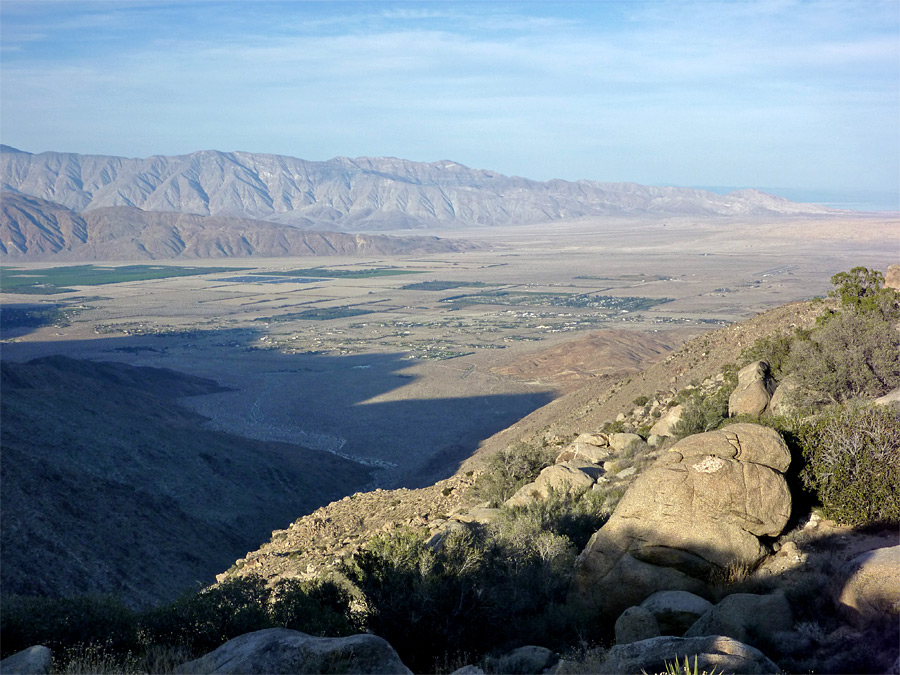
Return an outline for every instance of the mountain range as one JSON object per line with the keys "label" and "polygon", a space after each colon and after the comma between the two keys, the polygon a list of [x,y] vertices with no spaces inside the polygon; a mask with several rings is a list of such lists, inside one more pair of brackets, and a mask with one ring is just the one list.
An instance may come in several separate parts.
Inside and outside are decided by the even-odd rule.
{"label": "mountain range", "polygon": [[396,253],[453,250],[458,244],[428,240],[400,242],[374,239],[340,239],[331,234],[309,235],[300,232],[354,232],[388,230],[460,229],[468,227],[540,223],[585,217],[622,216],[751,216],[824,215],[835,212],[824,207],[797,203],[750,189],[722,195],[700,189],[644,186],[633,183],[552,180],[543,182],[467,167],[452,161],[424,163],[392,158],[336,158],[322,162],[260,153],[204,151],[178,156],[155,156],[146,159],[50,152],[35,154],[0,145],[0,188],[3,192],[0,254],[31,257],[61,254],[84,259],[117,258],[222,257],[237,255],[315,255],[360,252]]}
{"label": "mountain range", "polygon": [[292,226],[248,219],[147,211],[128,206],[106,207],[78,213],[57,203],[16,193],[4,192],[0,194],[0,255],[15,259],[126,260],[185,258],[218,258],[252,256],[301,256],[414,254],[454,252],[476,248],[474,244],[461,241],[422,236],[403,237],[368,234],[304,230]]}

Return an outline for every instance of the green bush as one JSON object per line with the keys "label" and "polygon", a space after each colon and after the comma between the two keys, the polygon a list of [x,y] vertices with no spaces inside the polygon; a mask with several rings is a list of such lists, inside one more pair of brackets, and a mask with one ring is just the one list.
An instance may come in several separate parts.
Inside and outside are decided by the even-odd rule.
{"label": "green bush", "polygon": [[90,645],[103,647],[109,650],[123,653],[138,648],[137,614],[111,595],[81,596],[63,599],[14,595],[4,597],[0,621],[1,648],[3,657],[34,645],[41,644],[55,651]]}
{"label": "green bush", "polygon": [[741,366],[757,361],[763,361],[768,364],[770,373],[777,381],[788,371],[791,347],[795,339],[795,334],[783,333],[779,333],[759,338],[752,344],[741,352]]}
{"label": "green bush", "polygon": [[814,392],[832,402],[840,402],[863,396],[879,396],[900,385],[900,334],[890,321],[876,313],[861,313],[854,309],[846,309],[832,317],[822,326],[811,333],[808,339],[796,340],[791,348],[790,366],[802,387],[810,393]]}
{"label": "green bush", "polygon": [[502,650],[538,641],[543,645],[566,639],[569,619],[563,604],[570,583],[576,550],[568,538],[543,529],[539,518],[511,517],[500,523],[474,531],[452,532],[436,547],[427,546],[424,534],[407,529],[373,538],[342,570],[364,597],[366,627],[390,642],[407,665],[417,672],[433,672],[441,662],[452,662],[463,656],[474,660],[492,650]]}
{"label": "green bush", "polygon": [[147,612],[141,619],[143,638],[147,644],[181,646],[198,655],[211,651],[228,640],[248,632],[273,627],[274,623],[267,612],[270,592],[262,578],[255,576],[228,579],[220,585],[204,589],[198,592],[184,595],[168,605]]}
{"label": "green bush", "polygon": [[875,314],[888,321],[895,321],[900,320],[900,293],[893,289],[883,287],[884,277],[879,271],[869,270],[864,267],[856,267],[847,272],[838,273],[831,278],[831,282],[836,288],[829,292],[829,296],[840,298],[842,307],[864,314]]}
{"label": "green bush", "polygon": [[358,632],[350,607],[352,598],[348,590],[331,581],[302,581],[295,579],[287,579],[279,582],[273,590],[269,613],[272,620],[276,625],[322,637],[334,637],[350,635]]}
{"label": "green bush", "polygon": [[854,525],[900,522],[900,422],[897,411],[888,406],[857,407],[844,405],[831,408],[800,427],[796,432],[806,462],[800,477],[809,489],[814,490],[824,507],[828,516],[842,522]]}
{"label": "green bush", "polygon": [[478,478],[474,487],[474,492],[477,498],[489,502],[493,507],[506,501],[522,486],[534,480],[542,469],[550,465],[554,458],[550,451],[523,443],[515,443],[494,454],[490,459],[484,472]]}
{"label": "green bush", "polygon": [[532,521],[537,529],[564,537],[579,551],[583,549],[592,535],[605,523],[611,512],[608,506],[606,493],[590,491],[580,493],[567,490],[555,490],[551,488],[545,499],[533,501],[526,506],[504,508],[504,522],[517,520]]}
{"label": "green bush", "polygon": [[725,373],[725,380],[722,384],[714,393],[704,396],[700,390],[693,390],[683,403],[683,409],[681,417],[673,429],[674,436],[679,439],[691,435],[711,431],[721,426],[728,418],[728,401],[737,384],[737,376],[733,367],[728,367]]}

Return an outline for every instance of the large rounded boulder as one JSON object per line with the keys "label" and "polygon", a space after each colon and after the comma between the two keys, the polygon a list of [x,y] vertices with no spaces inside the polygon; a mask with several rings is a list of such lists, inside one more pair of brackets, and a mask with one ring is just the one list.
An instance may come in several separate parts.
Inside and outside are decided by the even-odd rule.
{"label": "large rounded boulder", "polygon": [[310,673],[411,674],[389,643],[376,635],[363,634],[340,638],[315,637],[301,632],[282,628],[272,628],[244,634],[229,641],[202,657],[177,667],[174,672],[194,675],[213,674],[265,674],[269,675]]}
{"label": "large rounded boulder", "polygon": [[683,590],[703,596],[708,594],[706,581],[712,572],[735,563],[756,564],[767,552],[759,538],[779,535],[787,523],[791,512],[791,496],[783,474],[790,464],[790,452],[780,435],[772,429],[742,422],[717,431],[695,435],[681,440],[645,471],[625,494],[610,519],[591,539],[578,559],[570,601],[590,613],[618,616],[623,610],[662,590]]}
{"label": "large rounded boulder", "polygon": [[738,384],[729,399],[729,416],[746,415],[757,417],[765,411],[775,390],[775,385],[770,376],[769,365],[764,361],[757,361],[747,365],[738,372]]}

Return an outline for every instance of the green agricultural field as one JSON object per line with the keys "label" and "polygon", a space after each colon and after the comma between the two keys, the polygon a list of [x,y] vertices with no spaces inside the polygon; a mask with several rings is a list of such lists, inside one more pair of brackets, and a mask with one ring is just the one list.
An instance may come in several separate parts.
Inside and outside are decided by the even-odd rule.
{"label": "green agricultural field", "polygon": [[50,325],[62,326],[68,324],[68,316],[61,305],[53,305],[22,307],[0,307],[0,334],[12,329],[21,328],[37,328]]}
{"label": "green agricultural field", "polygon": [[325,278],[340,278],[357,279],[425,273],[423,270],[408,270],[389,267],[385,268],[375,268],[348,270],[320,268],[307,268],[282,271],[269,271],[257,273],[266,276],[280,276],[299,277],[303,276]]}
{"label": "green agricultural field", "polygon": [[74,291],[68,286],[89,286],[158,279],[239,271],[247,268],[219,267],[194,267],[151,265],[130,265],[114,267],[97,266],[88,264],[35,270],[5,268],[0,279],[0,292],[27,294],[53,294]]}

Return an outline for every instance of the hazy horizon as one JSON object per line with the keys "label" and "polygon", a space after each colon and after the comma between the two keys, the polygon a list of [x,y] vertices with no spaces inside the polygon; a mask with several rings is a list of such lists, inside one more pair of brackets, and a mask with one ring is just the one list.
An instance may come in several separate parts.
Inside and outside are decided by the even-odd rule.
{"label": "hazy horizon", "polygon": [[323,160],[336,156],[393,156],[427,163],[448,158],[471,167],[533,178],[677,185],[785,186],[782,190],[830,193],[896,193],[900,168],[900,22],[894,0],[783,1],[767,0],[673,2],[658,0],[587,2],[273,2],[101,0],[7,0],[0,5],[3,52],[0,137],[4,143],[28,151],[48,150],[127,156],[178,155],[206,148],[239,149]]}

